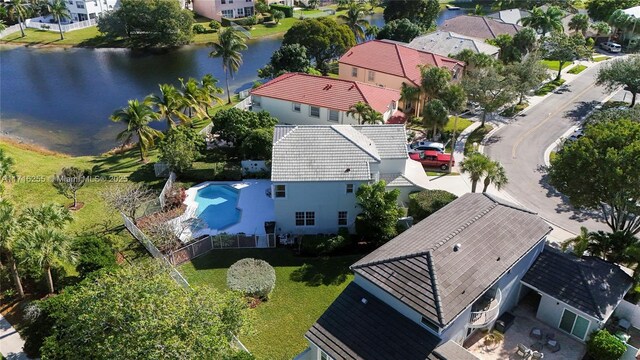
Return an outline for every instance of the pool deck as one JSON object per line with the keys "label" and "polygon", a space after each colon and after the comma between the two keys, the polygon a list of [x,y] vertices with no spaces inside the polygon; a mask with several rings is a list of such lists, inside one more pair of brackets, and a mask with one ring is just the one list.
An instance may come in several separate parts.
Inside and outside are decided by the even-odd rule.
{"label": "pool deck", "polygon": [[188,231],[184,231],[180,237],[182,241],[188,241],[192,238],[196,238],[206,235],[215,235],[219,233],[237,234],[240,233],[261,235],[265,234],[264,221],[275,221],[275,216],[273,200],[265,194],[271,191],[271,181],[262,179],[248,179],[242,181],[220,182],[216,181],[212,181],[201,183],[186,190],[187,197],[184,202],[187,207],[185,214],[181,220],[184,221],[196,216],[198,204],[195,200],[198,190],[204,188],[209,185],[227,185],[240,190],[237,207],[243,212],[239,222],[220,231],[215,229],[206,228],[198,230],[192,234]]}

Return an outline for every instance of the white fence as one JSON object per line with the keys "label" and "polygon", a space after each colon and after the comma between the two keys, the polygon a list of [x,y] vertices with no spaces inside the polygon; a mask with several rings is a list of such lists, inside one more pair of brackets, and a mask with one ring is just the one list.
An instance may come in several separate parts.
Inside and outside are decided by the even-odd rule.
{"label": "white fence", "polygon": [[20,26],[19,24],[15,24],[6,28],[6,29],[0,32],[0,38],[3,38],[8,35],[20,31]]}
{"label": "white fence", "polygon": [[269,167],[266,161],[264,160],[242,160],[241,163],[242,170],[244,175],[251,173],[257,173],[270,171]]}
{"label": "white fence", "polygon": [[176,179],[176,174],[173,172],[171,172],[164,186],[162,191],[159,196],[159,200],[161,208],[164,209],[165,207],[166,201],[166,197],[168,193],[171,189]]}
{"label": "white fence", "polygon": [[63,32],[67,32],[80,29],[86,28],[97,25],[97,20],[93,19],[65,24],[58,25],[57,22],[51,23],[45,18],[36,18],[34,19],[27,19],[25,22],[26,27],[49,31],[58,32],[60,31],[59,25],[61,27]]}

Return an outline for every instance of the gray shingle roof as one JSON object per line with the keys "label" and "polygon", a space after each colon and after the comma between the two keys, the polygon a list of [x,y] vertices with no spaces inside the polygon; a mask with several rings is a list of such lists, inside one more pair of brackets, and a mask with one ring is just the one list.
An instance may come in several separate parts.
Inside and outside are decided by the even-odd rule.
{"label": "gray shingle roof", "polygon": [[480,360],[480,359],[460,345],[452,340],[449,340],[436,348],[434,352],[445,359],[456,360]]}
{"label": "gray shingle roof", "polygon": [[404,187],[417,186],[402,174],[397,173],[385,174],[380,174],[380,180],[384,180],[388,186],[393,187]]}
{"label": "gray shingle roof", "polygon": [[[445,327],[487,290],[508,270],[542,240],[551,229],[543,220],[534,213],[522,209],[486,194],[466,194],[417,224],[354,264],[352,270],[378,286],[441,327]],[[460,251],[453,251],[454,244],[460,244]]]}
{"label": "gray shingle roof", "polygon": [[408,46],[415,49],[435,53],[444,56],[456,54],[466,49],[472,50],[475,53],[484,53],[492,56],[499,53],[499,48],[495,46],[486,43],[480,39],[475,39],[448,31],[435,31],[435,32],[423,35],[416,38],[411,41]]}
{"label": "gray shingle roof", "polygon": [[548,295],[600,320],[606,320],[630,288],[632,284],[632,278],[616,265],[592,256],[579,258],[570,254],[565,254],[547,246],[523,278],[523,282],[538,289]]}
{"label": "gray shingle roof", "polygon": [[508,9],[499,11],[486,15],[487,17],[496,19],[509,24],[514,24],[521,25],[521,20],[526,17],[528,17],[532,14],[528,10],[516,9]]}
{"label": "gray shingle roof", "polygon": [[403,125],[381,125],[361,126],[339,125],[311,125],[309,126],[276,126],[274,133],[272,159],[272,181],[366,181],[371,179],[370,163],[379,162],[383,159],[407,159],[405,130]]}
{"label": "gray shingle roof", "polygon": [[[440,341],[438,337],[419,325],[413,322],[356,284],[351,282],[311,328],[306,334],[307,338],[336,360],[346,359],[389,360],[397,359],[408,360],[441,359],[431,353]],[[364,297],[367,301],[366,305],[361,301]]]}

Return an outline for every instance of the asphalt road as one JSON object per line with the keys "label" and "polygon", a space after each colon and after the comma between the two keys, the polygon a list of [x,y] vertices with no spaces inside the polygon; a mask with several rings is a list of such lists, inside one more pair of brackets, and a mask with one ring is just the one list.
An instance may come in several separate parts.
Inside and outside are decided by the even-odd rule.
{"label": "asphalt road", "polygon": [[[584,73],[566,86],[566,90],[559,94],[553,94],[546,99],[495,132],[485,147],[485,153],[502,164],[506,170],[509,182],[504,190],[527,208],[537,212],[549,222],[556,226],[577,234],[581,226],[585,226],[590,230],[608,230],[599,213],[594,213],[575,211],[566,198],[547,183],[543,157],[545,150],[572,126],[578,124],[581,118],[596,105],[610,94],[603,88],[594,85],[598,66],[590,66]],[[576,174],[576,176],[588,176],[588,174]],[[622,97],[621,93],[614,98]]]}

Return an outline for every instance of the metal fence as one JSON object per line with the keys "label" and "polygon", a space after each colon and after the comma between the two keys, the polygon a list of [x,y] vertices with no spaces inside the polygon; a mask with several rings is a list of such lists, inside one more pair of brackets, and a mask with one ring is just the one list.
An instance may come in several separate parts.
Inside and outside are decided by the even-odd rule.
{"label": "metal fence", "polygon": [[97,20],[93,19],[65,24],[58,25],[57,22],[53,23],[49,22],[46,18],[36,18],[32,19],[27,19],[25,22],[25,26],[29,28],[33,28],[41,30],[51,31],[55,32],[59,32],[61,27],[63,32],[67,32],[80,29],[86,28],[97,25]]}
{"label": "metal fence", "polygon": [[170,169],[168,164],[164,162],[160,161],[154,163],[154,172],[156,177],[168,177],[170,174]]}
{"label": "metal fence", "polygon": [[176,179],[176,174],[173,172],[171,172],[164,186],[162,191],[159,196],[159,200],[161,208],[164,209],[165,207],[166,201],[166,197],[169,191],[171,191],[171,190]]}
{"label": "metal fence", "polygon": [[276,238],[274,234],[254,235],[249,235],[237,234],[233,235],[225,234],[220,234],[213,236],[208,236],[202,239],[189,244],[167,255],[168,262],[175,266],[190,261],[195,258],[216,249],[231,249],[254,248],[276,248]]}

